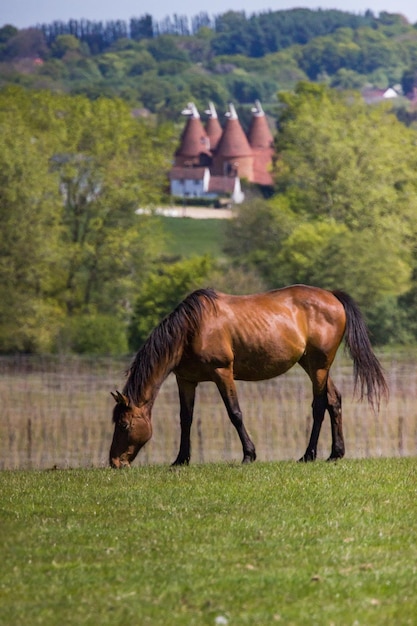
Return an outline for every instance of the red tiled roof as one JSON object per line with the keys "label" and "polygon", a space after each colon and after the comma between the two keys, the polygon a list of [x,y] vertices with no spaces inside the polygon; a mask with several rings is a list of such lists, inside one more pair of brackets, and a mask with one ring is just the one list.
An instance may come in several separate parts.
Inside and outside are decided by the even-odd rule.
{"label": "red tiled roof", "polygon": [[209,104],[209,109],[205,111],[208,116],[205,128],[210,141],[210,150],[215,151],[217,147],[223,131],[218,119],[217,113],[214,105],[211,101]]}
{"label": "red tiled roof", "polygon": [[235,184],[235,178],[231,177],[219,176],[211,176],[209,183],[208,191],[214,193],[225,193],[232,194],[234,190]]}
{"label": "red tiled roof", "polygon": [[209,139],[200,119],[198,118],[190,118],[187,122],[181,137],[180,145],[176,152],[176,155],[186,157],[196,157],[202,153],[210,155],[209,143]]}
{"label": "red tiled roof", "polygon": [[258,150],[254,152],[253,175],[253,182],[260,185],[266,185],[268,186],[273,185],[273,179],[270,170],[272,162],[272,151],[264,150]]}
{"label": "red tiled roof", "polygon": [[249,144],[246,136],[239,121],[233,106],[229,104],[230,111],[223,133],[216,150],[216,156],[226,158],[250,156],[252,155],[252,150]]}
{"label": "red tiled roof", "polygon": [[273,147],[273,136],[268,125],[267,119],[258,100],[256,106],[252,111],[253,113],[250,126],[248,133],[248,138],[250,146],[254,149],[268,149]]}
{"label": "red tiled roof", "polygon": [[174,167],[170,169],[169,175],[170,179],[181,180],[199,180],[203,179],[206,168],[202,167]]}
{"label": "red tiled roof", "polygon": [[218,144],[221,138],[223,130],[217,117],[211,117],[207,120],[205,129],[210,141],[210,148],[212,151],[217,149]]}

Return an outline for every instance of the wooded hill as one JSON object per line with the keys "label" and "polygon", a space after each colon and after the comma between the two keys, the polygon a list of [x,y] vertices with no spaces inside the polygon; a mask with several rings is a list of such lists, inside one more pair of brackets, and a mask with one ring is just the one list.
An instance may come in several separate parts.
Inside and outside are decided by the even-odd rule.
{"label": "wooded hill", "polygon": [[230,11],[214,17],[202,12],[191,19],[177,14],[158,23],[149,15],[131,19],[129,23],[120,21],[102,23],[83,20],[37,25],[32,29],[19,30],[12,25],[5,25],[0,30],[0,86],[15,83],[31,88],[43,88],[85,95],[90,98],[120,96],[133,107],[176,120],[185,103],[191,100],[203,109],[211,99],[221,112],[231,100],[237,105],[250,103],[259,98],[267,111],[275,111],[278,91],[290,89],[301,80],[319,81],[340,89],[362,89],[366,84],[383,89],[400,84],[405,95],[411,94],[417,83],[417,25],[410,24],[402,15],[383,12],[376,17],[370,10],[361,15],[335,10],[294,9],[248,15],[243,12]]}

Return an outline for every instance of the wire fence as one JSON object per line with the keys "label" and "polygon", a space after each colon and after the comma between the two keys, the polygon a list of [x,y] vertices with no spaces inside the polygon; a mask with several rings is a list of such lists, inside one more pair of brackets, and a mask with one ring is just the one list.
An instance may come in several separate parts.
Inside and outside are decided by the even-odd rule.
{"label": "wire fence", "polygon": [[[1,444],[0,469],[39,469],[107,466],[109,449],[113,431],[111,415],[114,402],[109,392],[122,387],[129,360],[101,359],[73,357],[43,357],[18,356],[0,358],[0,392],[1,404],[0,437]],[[390,389],[390,400],[376,413],[364,402],[357,401],[353,396],[353,365],[343,356],[338,358],[332,369],[332,376],[343,395],[343,413],[347,458],[413,456],[417,454],[417,359],[410,355],[392,356],[381,357]],[[312,424],[311,409],[312,396],[310,381],[301,368],[296,367],[277,379],[256,383],[237,382],[238,394],[246,426],[256,446],[258,459],[268,461],[298,459],[305,451]],[[241,461],[242,453],[238,436],[229,420],[217,389],[212,383],[204,383],[198,386],[192,437],[192,462]],[[134,464],[169,463],[175,459],[179,446],[179,404],[175,378],[171,375],[162,386],[153,410],[153,437],[140,453]],[[331,445],[329,420],[326,416],[319,444],[318,458],[327,458]]]}

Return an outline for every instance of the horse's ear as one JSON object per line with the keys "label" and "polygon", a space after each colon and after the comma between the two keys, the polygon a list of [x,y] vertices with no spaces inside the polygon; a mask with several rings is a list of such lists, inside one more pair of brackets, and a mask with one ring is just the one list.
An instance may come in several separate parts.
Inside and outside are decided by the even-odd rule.
{"label": "horse's ear", "polygon": [[110,392],[114,399],[117,404],[121,404],[126,406],[127,408],[129,405],[129,401],[127,397],[119,392],[119,391],[114,392]]}

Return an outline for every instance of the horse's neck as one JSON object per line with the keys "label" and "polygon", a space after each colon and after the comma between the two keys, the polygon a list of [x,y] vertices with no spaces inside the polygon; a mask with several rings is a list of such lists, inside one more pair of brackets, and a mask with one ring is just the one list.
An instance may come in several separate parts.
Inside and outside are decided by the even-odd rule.
{"label": "horse's neck", "polygon": [[173,368],[160,366],[147,376],[146,380],[135,381],[135,377],[131,375],[125,387],[125,392],[129,397],[134,399],[135,404],[142,407],[146,407],[150,414],[154,403],[161,387]]}
{"label": "horse's neck", "polygon": [[178,345],[164,354],[160,354],[158,358],[150,358],[150,352],[149,345],[145,345],[144,352],[139,352],[136,357],[135,361],[131,368],[129,378],[126,385],[127,395],[131,398],[136,400],[140,405],[149,404],[152,406],[162,384],[175,367],[180,359],[182,351],[182,345]]}
{"label": "horse's neck", "polygon": [[150,413],[157,396],[159,392],[160,388],[167,376],[163,376],[159,382],[155,383],[149,385],[144,387],[141,394],[143,403],[149,408],[149,413]]}

